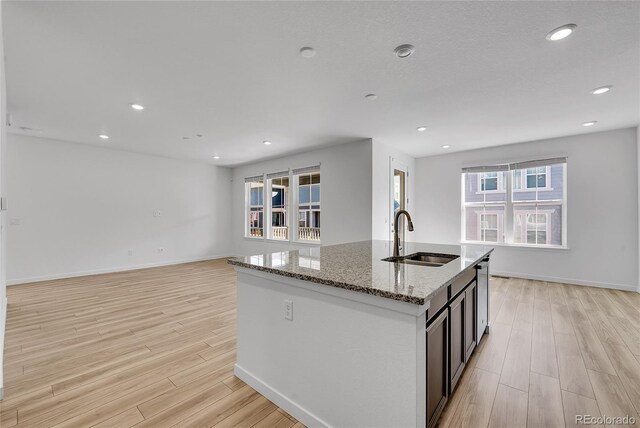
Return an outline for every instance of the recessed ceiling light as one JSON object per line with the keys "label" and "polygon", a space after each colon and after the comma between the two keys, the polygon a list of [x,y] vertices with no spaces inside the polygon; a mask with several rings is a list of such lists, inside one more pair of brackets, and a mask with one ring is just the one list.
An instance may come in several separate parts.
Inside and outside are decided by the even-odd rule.
{"label": "recessed ceiling light", "polygon": [[365,99],[369,100],[372,101],[370,100],[375,100],[377,99],[377,95],[375,94],[367,94],[366,96],[365,94]]}
{"label": "recessed ceiling light", "polygon": [[428,128],[425,126],[421,126],[416,128],[418,130],[416,131],[422,132],[426,130]]}
{"label": "recessed ceiling light", "polygon": [[316,55],[316,52],[314,48],[310,47],[304,47],[299,50],[302,57],[307,58],[311,58]]}
{"label": "recessed ceiling light", "polygon": [[450,145],[442,145],[441,147],[444,149],[446,149],[450,148]]}
{"label": "recessed ceiling light", "polygon": [[196,137],[201,138],[203,137],[203,134],[196,134]]}
{"label": "recessed ceiling light", "polygon": [[262,142],[264,143],[262,144],[266,145],[270,145],[273,143],[270,141],[266,140]]}
{"label": "recessed ceiling light", "polygon": [[399,46],[394,49],[394,54],[399,58],[405,58],[410,56],[414,52],[415,48],[413,45],[409,44],[404,44]]}
{"label": "recessed ceiling light", "polygon": [[588,127],[595,125],[598,122],[596,121],[591,121],[583,123],[583,126]]}
{"label": "recessed ceiling light", "polygon": [[187,136],[183,136],[182,138],[183,140],[187,140],[191,138]]}
{"label": "recessed ceiling light", "polygon": [[598,95],[606,93],[610,91],[612,87],[611,85],[606,85],[608,86],[604,86],[597,88],[594,89],[590,92],[593,94]]}
{"label": "recessed ceiling light", "polygon": [[553,30],[547,34],[546,39],[550,41],[558,41],[563,39],[569,36],[574,32],[578,25],[572,24],[568,24],[557,28]]}
{"label": "recessed ceiling light", "polygon": [[133,103],[134,104],[130,104],[130,107],[135,110],[144,110],[144,106],[143,106],[139,104]]}
{"label": "recessed ceiling light", "polygon": [[212,157],[215,161],[216,160],[220,159],[220,156],[219,155],[215,155]]}
{"label": "recessed ceiling light", "polygon": [[105,134],[99,134],[98,137],[104,140],[110,139],[109,138],[109,136]]}

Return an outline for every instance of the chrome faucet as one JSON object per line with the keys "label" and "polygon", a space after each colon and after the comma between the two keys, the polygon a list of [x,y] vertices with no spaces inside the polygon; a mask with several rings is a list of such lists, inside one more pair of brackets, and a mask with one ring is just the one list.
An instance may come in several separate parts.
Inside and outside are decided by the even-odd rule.
{"label": "chrome faucet", "polygon": [[414,231],[412,220],[410,214],[405,210],[399,210],[395,213],[394,222],[394,240],[393,257],[398,257],[400,248],[399,229],[399,218],[403,213],[407,217],[408,225],[408,231]]}

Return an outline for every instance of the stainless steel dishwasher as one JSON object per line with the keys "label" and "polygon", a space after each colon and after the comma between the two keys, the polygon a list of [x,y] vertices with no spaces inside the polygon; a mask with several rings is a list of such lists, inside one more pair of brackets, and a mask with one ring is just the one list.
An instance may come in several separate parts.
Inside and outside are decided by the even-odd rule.
{"label": "stainless steel dishwasher", "polygon": [[489,258],[485,258],[476,266],[477,272],[477,288],[478,310],[477,337],[477,345],[479,345],[484,333],[489,333],[489,301],[490,297],[489,282]]}

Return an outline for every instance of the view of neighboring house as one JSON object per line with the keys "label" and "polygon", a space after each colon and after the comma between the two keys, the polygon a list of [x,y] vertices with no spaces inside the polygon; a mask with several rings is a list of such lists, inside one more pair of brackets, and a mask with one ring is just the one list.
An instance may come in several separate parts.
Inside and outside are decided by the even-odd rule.
{"label": "view of neighboring house", "polygon": [[508,169],[504,171],[468,172],[463,174],[464,187],[463,204],[464,218],[463,240],[535,245],[564,246],[563,229],[565,206],[565,172],[566,164],[556,164],[519,169]]}

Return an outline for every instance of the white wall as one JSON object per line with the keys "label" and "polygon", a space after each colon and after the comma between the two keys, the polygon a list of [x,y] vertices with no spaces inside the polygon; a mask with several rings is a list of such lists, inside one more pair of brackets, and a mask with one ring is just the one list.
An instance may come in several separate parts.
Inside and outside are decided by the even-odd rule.
{"label": "white wall", "polygon": [[244,237],[245,205],[244,178],[267,173],[321,164],[321,236],[322,244],[326,245],[371,239],[372,223],[371,209],[372,205],[372,140],[363,140],[357,142],[335,146],[236,167],[233,171],[232,199],[233,203],[233,238],[236,254],[241,255],[259,254],[265,252],[279,251],[302,246],[309,246],[309,244],[294,244]]}
{"label": "white wall", "polygon": [[423,158],[416,160],[416,182],[421,183],[416,195],[415,240],[440,243],[458,243],[461,237],[461,167],[476,164],[542,158],[557,155],[568,155],[568,250],[535,249],[497,246],[492,259],[492,272],[512,276],[579,284],[636,290],[638,286],[638,240],[639,232],[638,211],[638,165],[636,128],[625,129],[545,140]]}
{"label": "white wall", "polygon": [[[640,246],[640,125],[636,129],[637,147],[636,145],[637,153],[638,183],[638,229],[639,233],[638,236],[639,248]],[[637,287],[637,291],[640,292],[640,270],[639,272],[638,283]],[[640,265],[640,249],[639,251],[638,267]]]}
{"label": "white wall", "polygon": [[[175,263],[230,255],[230,231],[231,217],[227,206],[229,199],[231,169],[204,164],[138,154],[60,141],[9,134],[8,155],[11,160],[7,170],[9,208],[8,245],[8,282],[12,284],[46,279]],[[160,210],[162,217],[154,217],[153,212]]]}
{"label": "white wall", "polygon": [[[5,70],[4,67],[4,52],[2,22],[2,2],[0,2],[0,195],[4,196],[6,193],[6,182],[5,178],[6,174],[6,119],[7,112]],[[3,361],[4,339],[6,316],[6,244],[7,216],[5,212],[0,212],[0,399],[2,399],[3,383]]]}
{"label": "white wall", "polygon": [[[390,178],[392,173],[390,159],[395,159],[400,163],[407,167],[409,175],[407,179],[408,195],[409,202],[407,205],[407,210],[413,217],[415,204],[415,159],[412,157],[403,153],[392,147],[374,140],[373,145],[373,189],[372,212],[372,239],[389,240],[390,238],[391,224],[394,220],[390,218],[391,208],[391,195]],[[407,241],[415,241],[415,234],[408,231],[405,235]]]}

